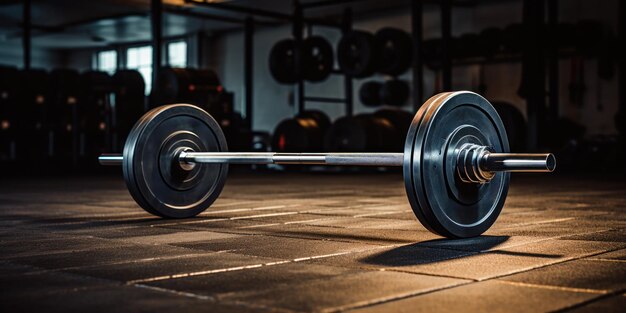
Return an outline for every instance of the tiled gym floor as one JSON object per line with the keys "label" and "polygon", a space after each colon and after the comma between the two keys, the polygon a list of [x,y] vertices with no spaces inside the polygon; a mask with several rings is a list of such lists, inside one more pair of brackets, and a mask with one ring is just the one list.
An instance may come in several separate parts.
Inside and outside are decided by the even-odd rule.
{"label": "tiled gym floor", "polygon": [[3,179],[0,183],[0,312],[36,311],[45,312],[63,311],[116,312],[122,311],[285,312],[301,311],[412,312],[500,312],[565,310],[575,312],[622,311],[626,308],[626,184],[597,179],[575,180],[546,175],[515,176],[503,214],[486,236],[465,240],[445,240],[429,233],[415,219],[406,200],[400,173],[339,175],[325,174],[240,173],[231,175],[220,199],[199,218],[184,220],[163,220],[144,213],[130,198],[120,177],[51,179]]}

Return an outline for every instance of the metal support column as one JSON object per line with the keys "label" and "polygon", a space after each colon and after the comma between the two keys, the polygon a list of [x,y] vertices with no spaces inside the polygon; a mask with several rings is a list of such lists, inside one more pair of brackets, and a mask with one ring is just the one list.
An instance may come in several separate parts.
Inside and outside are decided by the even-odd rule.
{"label": "metal support column", "polygon": [[250,130],[252,129],[253,119],[253,92],[254,94],[253,85],[253,60],[254,52],[253,45],[254,25],[254,21],[252,17],[248,17],[245,21],[244,32],[244,78],[245,112],[245,118],[246,124]]}
{"label": "metal support column", "polygon": [[152,55],[153,59],[152,80],[152,86],[156,86],[156,83],[160,69],[161,65],[162,57],[162,21],[163,7],[162,0],[151,0],[151,19],[152,41]]}
{"label": "metal support column", "polygon": [[23,7],[23,21],[22,25],[23,29],[23,62],[24,70],[29,70],[31,67],[31,30],[32,26],[31,19],[31,0],[24,0]]}
{"label": "metal support column", "polygon": [[544,9],[545,1],[525,0],[523,3],[523,21],[527,38],[523,53],[522,76],[522,95],[526,97],[527,103],[527,116],[528,120],[527,141],[528,147],[531,151],[535,151],[539,146],[539,135],[544,125],[543,121],[546,115],[545,104],[546,100],[545,93],[545,62],[543,52],[543,43]]}
{"label": "metal support column", "polygon": [[451,53],[452,43],[452,37],[451,33],[452,25],[452,0],[441,0],[441,20],[442,42],[442,83],[443,91],[452,91],[452,57]]}
{"label": "metal support column", "polygon": [[[626,0],[620,0],[618,6],[618,49],[617,53],[618,57],[618,105],[619,106],[617,114],[615,117],[615,125],[620,135],[620,147],[616,160],[624,160],[626,157]],[[626,165],[618,161],[617,163],[622,165],[622,173],[626,173]]]}
{"label": "metal support column", "polygon": [[[557,121],[559,117],[559,63],[558,52],[559,48],[556,40],[552,40],[549,53],[548,67],[549,109],[549,116],[548,123],[553,123]],[[556,34],[556,32],[558,21],[558,0],[548,0],[547,5],[547,11],[548,27],[551,31],[550,34]]]}
{"label": "metal support column", "polygon": [[413,101],[414,109],[416,112],[424,101],[423,92],[423,54],[422,50],[423,36],[423,5],[421,0],[411,0],[411,25],[413,41],[413,56],[412,77]]}
{"label": "metal support column", "polygon": [[303,72],[303,65],[302,54],[298,52],[301,51],[302,44],[303,38],[303,29],[304,25],[302,8],[298,1],[294,1],[294,8],[292,30],[292,34],[294,38],[295,45],[297,53],[295,53],[295,58],[296,68],[298,79],[296,86],[296,100],[295,113],[298,114],[305,110],[305,100],[304,81],[302,76]]}
{"label": "metal support column", "polygon": [[619,80],[617,90],[619,90],[619,102],[620,110],[623,116],[621,117],[626,119],[626,50],[626,0],[620,0],[619,2],[618,33],[619,39],[618,56],[619,54],[618,63],[618,78]]}
{"label": "metal support column", "polygon": [[[345,112],[346,116],[353,116],[353,80],[351,75],[344,74],[344,84],[345,106],[346,104]],[[343,13],[342,26],[342,34],[344,34],[352,29],[352,11],[350,8],[346,8]]]}

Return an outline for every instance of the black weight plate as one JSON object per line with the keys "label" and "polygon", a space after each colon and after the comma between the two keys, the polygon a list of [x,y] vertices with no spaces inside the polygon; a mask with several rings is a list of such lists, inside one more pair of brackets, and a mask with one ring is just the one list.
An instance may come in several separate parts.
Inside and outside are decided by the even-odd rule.
{"label": "black weight plate", "polygon": [[455,151],[459,144],[472,143],[491,147],[497,152],[509,152],[509,147],[505,129],[495,110],[487,100],[472,92],[462,91],[443,93],[433,96],[421,107],[414,118],[408,133],[405,145],[403,171],[405,179],[405,185],[410,204],[416,216],[425,227],[436,233],[449,238],[462,238],[478,236],[487,230],[496,220],[503,206],[507,194],[510,174],[498,172],[490,182],[483,184],[468,184],[456,179]]}
{"label": "black weight plate", "polygon": [[208,113],[197,107],[185,104],[176,104],[156,108],[145,114],[135,125],[128,136],[123,152],[123,171],[126,184],[131,195],[140,206],[148,212],[155,215],[172,218],[183,218],[195,216],[210,206],[219,195],[224,185],[227,173],[228,164],[197,164],[189,171],[181,169],[174,157],[178,149],[187,148],[200,152],[212,152],[227,151],[225,138],[217,123]]}
{"label": "black weight plate", "polygon": [[185,102],[194,103],[200,106],[207,107],[206,102],[209,97],[213,97],[221,92],[222,88],[219,78],[214,71],[206,69],[181,68],[163,67],[160,71],[154,86],[153,100],[158,105]]}
{"label": "black weight plate", "polygon": [[376,71],[378,57],[374,35],[367,32],[354,30],[345,33],[340,40],[338,44],[337,53],[338,62],[341,69],[345,74],[358,78],[363,78],[371,75]]}
{"label": "black weight plate", "polygon": [[157,105],[161,105],[171,103],[176,103],[180,101],[187,101],[188,87],[191,84],[193,72],[183,68],[178,68],[164,67],[159,72],[159,74],[155,83],[156,88],[154,88],[153,97]]}
{"label": "black weight plate", "polygon": [[305,39],[302,44],[303,48],[302,50],[304,70],[304,78],[312,82],[318,82],[327,79],[331,73],[334,61],[333,58],[333,49],[330,43],[322,37],[316,36],[312,36]]}
{"label": "black weight plate", "polygon": [[274,131],[272,139],[272,145],[273,149],[279,152],[319,152],[323,150],[324,146],[324,136],[331,124],[330,119],[326,114],[318,110],[308,110],[300,113],[294,118],[285,119],[278,124]]}
{"label": "black weight plate", "polygon": [[361,103],[366,106],[372,107],[381,106],[380,92],[382,85],[380,82],[374,81],[369,81],[362,84],[359,90],[359,98]]}
{"label": "black weight plate", "polygon": [[517,23],[506,26],[503,31],[502,40],[503,46],[506,52],[513,53],[521,52],[527,44],[528,40],[528,36],[526,32],[526,27],[522,24]]}
{"label": "black weight plate", "polygon": [[299,52],[296,47],[295,41],[291,39],[285,39],[276,43],[272,48],[270,52],[269,63],[270,71],[275,80],[280,83],[287,84],[292,84],[298,81],[300,77],[298,67]]}
{"label": "black weight plate", "polygon": [[521,111],[513,105],[509,103],[501,101],[492,101],[492,103],[503,123],[508,137],[511,150],[515,152],[525,151],[526,147],[526,121]]}
{"label": "black weight plate", "polygon": [[621,108],[617,112],[614,117],[615,126],[619,133],[623,135],[626,135],[626,113],[625,109]]}
{"label": "black weight plate", "polygon": [[464,34],[458,37],[453,39],[452,44],[452,56],[456,58],[467,58],[476,57],[481,55],[481,48],[480,37],[476,34],[470,33],[468,34]]}
{"label": "black weight plate", "polygon": [[[135,70],[118,70],[112,77],[115,90],[115,110],[117,133],[121,151],[123,149],[123,145],[130,131],[135,123],[140,119],[144,112],[145,92],[145,84],[143,78],[139,72]],[[119,148],[115,147],[116,151]]]}
{"label": "black weight plate", "polygon": [[401,151],[402,147],[402,141],[401,136],[398,136],[397,129],[390,120],[373,114],[360,114],[355,116],[345,116],[340,118],[335,121],[326,134],[325,146],[327,151],[336,152],[394,152]]}
{"label": "black weight plate", "polygon": [[480,32],[479,37],[479,41],[480,51],[482,52],[482,56],[491,57],[502,49],[502,43],[503,31],[499,28],[494,27],[490,27],[485,29]]}
{"label": "black weight plate", "polygon": [[[4,120],[5,126],[0,128],[2,130],[15,129],[16,117],[18,109],[18,93],[20,82],[17,69],[13,67],[7,67],[0,65],[0,119]],[[9,126],[5,124],[9,122]]]}
{"label": "black weight plate", "polygon": [[584,19],[586,20],[580,20],[574,27],[576,35],[576,45],[579,52],[586,56],[590,56],[595,54],[599,47],[604,36],[603,35],[605,27],[601,21]]}
{"label": "black weight plate", "polygon": [[365,152],[368,145],[367,131],[364,118],[355,116],[345,116],[339,118],[333,122],[332,126],[328,130],[325,137],[325,147],[326,151],[335,152]]}
{"label": "black weight plate", "polygon": [[82,73],[80,79],[81,87],[82,91],[86,94],[100,94],[109,93],[114,90],[113,82],[111,76],[107,72],[99,71],[87,71]]}
{"label": "black weight plate", "polygon": [[331,121],[327,114],[319,110],[307,110],[302,112],[301,112],[295,117],[298,118],[307,118],[315,120],[315,121],[322,132],[326,132],[326,130],[330,127],[331,123]]}
{"label": "black weight plate", "polygon": [[408,99],[410,91],[410,88],[407,82],[401,80],[393,79],[385,82],[382,86],[380,90],[380,100],[382,104],[392,106],[401,106],[405,105]]}
{"label": "black weight plate", "polygon": [[[115,87],[117,97],[143,97],[145,94],[145,84],[144,80],[139,71],[133,70],[118,70],[112,77],[113,83]],[[139,106],[143,106],[141,103]]]}
{"label": "black weight plate", "polygon": [[555,28],[548,28],[548,34],[545,39],[544,43],[546,46],[555,45],[560,48],[570,48],[575,46],[578,39],[578,35],[577,30],[575,25],[570,23],[558,23]]}
{"label": "black weight plate", "polygon": [[439,70],[442,65],[442,56],[443,48],[442,39],[438,38],[433,39],[425,40],[422,45],[422,50],[423,54],[424,62],[429,69],[433,70]]}
{"label": "black weight plate", "polygon": [[413,114],[399,109],[380,109],[373,114],[376,116],[381,117],[387,119],[391,123],[392,123],[397,130],[398,133],[397,136],[402,139],[402,144],[404,144],[406,134],[407,134],[413,118]]}
{"label": "black weight plate", "polygon": [[386,27],[377,31],[375,35],[379,58],[378,65],[378,72],[389,75],[396,76],[405,72],[411,64],[413,51],[413,45],[411,36],[406,32],[399,29]]}
{"label": "black weight plate", "polygon": [[272,141],[272,146],[275,151],[282,152],[317,152],[323,147],[323,134],[321,134],[319,127],[310,119],[288,118],[280,122],[274,130]]}

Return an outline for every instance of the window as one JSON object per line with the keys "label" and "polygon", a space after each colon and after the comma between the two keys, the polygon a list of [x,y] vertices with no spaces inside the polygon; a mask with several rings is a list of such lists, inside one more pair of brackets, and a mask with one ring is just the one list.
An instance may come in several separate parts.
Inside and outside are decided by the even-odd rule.
{"label": "window", "polygon": [[116,70],[117,66],[117,52],[114,50],[109,50],[107,51],[102,51],[97,53],[96,66],[97,70],[106,72],[113,75]]}
{"label": "window", "polygon": [[146,88],[145,93],[149,94],[151,89],[152,83],[152,46],[143,46],[141,47],[136,47],[127,49],[127,53],[126,66],[129,69],[134,69],[140,72],[144,79]]}
{"label": "window", "polygon": [[172,67],[180,67],[182,68],[187,67],[187,43],[184,41],[178,41],[176,42],[172,42],[167,45],[168,60],[168,64]]}

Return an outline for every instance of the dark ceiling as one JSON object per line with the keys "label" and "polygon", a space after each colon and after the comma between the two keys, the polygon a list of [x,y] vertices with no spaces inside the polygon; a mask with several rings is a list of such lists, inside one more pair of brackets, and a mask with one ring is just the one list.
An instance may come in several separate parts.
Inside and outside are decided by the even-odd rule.
{"label": "dark ceiling", "polygon": [[[150,0],[97,0],[87,1],[65,0],[32,0],[33,46],[54,49],[95,47],[122,43],[150,41]],[[180,36],[202,30],[209,32],[218,32],[232,30],[242,26],[234,21],[246,18],[245,14],[202,5],[185,3],[185,0],[163,0],[165,9],[163,29],[164,36],[169,37]],[[328,6],[313,7],[306,10],[306,16],[313,18],[338,18],[345,7],[351,6],[356,17],[378,14],[382,12],[408,8],[409,0],[336,0],[335,4]],[[19,44],[21,39],[22,1],[0,1],[0,44]],[[227,5],[266,10],[287,14],[293,13],[293,0],[216,0]],[[261,22],[274,23],[285,22],[270,18],[256,17]],[[321,0],[300,1],[304,6]],[[213,16],[219,19],[210,19],[205,16]],[[460,1],[465,4],[473,1]]]}

